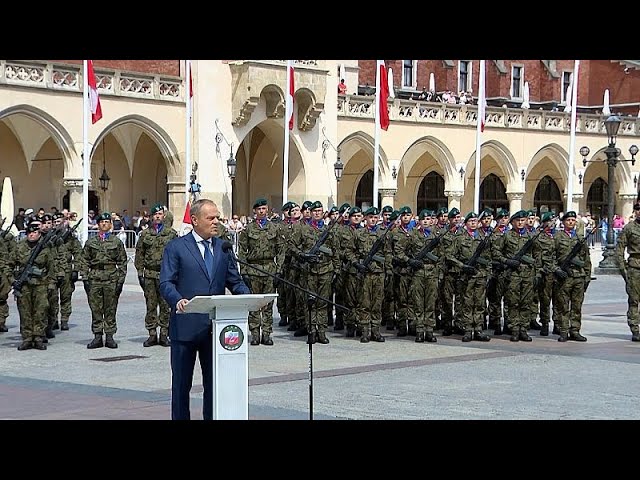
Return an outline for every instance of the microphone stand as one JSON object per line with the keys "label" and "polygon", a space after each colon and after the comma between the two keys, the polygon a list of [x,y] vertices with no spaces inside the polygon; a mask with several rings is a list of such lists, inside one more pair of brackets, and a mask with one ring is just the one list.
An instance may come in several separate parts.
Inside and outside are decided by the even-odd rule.
{"label": "microphone stand", "polygon": [[252,268],[268,276],[304,292],[309,296],[307,300],[308,322],[308,336],[307,341],[309,348],[309,420],[313,420],[313,353],[312,346],[315,342],[313,333],[311,327],[311,318],[312,306],[315,301],[320,300],[328,303],[348,313],[350,309],[340,304],[336,303],[305,288],[295,284],[279,276],[269,272],[261,268],[243,261],[238,258],[233,251],[232,244],[226,240],[222,245],[223,252],[230,252],[233,258],[239,263],[250,268]]}

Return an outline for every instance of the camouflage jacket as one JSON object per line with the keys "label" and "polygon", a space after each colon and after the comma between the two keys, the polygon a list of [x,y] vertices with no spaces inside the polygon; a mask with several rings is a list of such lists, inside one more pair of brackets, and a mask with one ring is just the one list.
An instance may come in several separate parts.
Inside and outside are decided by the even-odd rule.
{"label": "camouflage jacket", "polygon": [[[622,269],[627,265],[632,268],[640,268],[640,221],[636,220],[625,225],[618,237],[615,251],[618,264]],[[628,254],[627,262],[625,264],[625,247]]]}
{"label": "camouflage jacket", "polygon": [[555,244],[553,235],[544,231],[536,238],[533,249],[535,255],[537,271],[547,275],[553,274],[557,267],[555,259]]}
{"label": "camouflage jacket", "polygon": [[155,227],[151,226],[140,233],[139,237],[136,244],[134,265],[137,271],[138,276],[141,277],[158,279],[160,274],[160,270],[164,249],[169,242],[178,236],[176,231],[165,224],[160,232],[156,233]]}
{"label": "camouflage jacket", "polygon": [[[279,267],[276,262],[279,246],[278,233],[279,229],[277,224],[267,220],[262,228],[257,220],[248,224],[246,228],[240,232],[238,242],[238,259],[249,264],[255,264],[257,267],[270,273],[275,273]],[[245,274],[256,276],[268,276],[264,273],[246,266],[241,266],[240,269]]]}
{"label": "camouflage jacket", "polygon": [[[366,259],[372,250],[376,241],[382,238],[389,229],[376,225],[371,229],[365,226],[357,230],[354,239],[354,245],[353,252],[357,258],[351,258],[352,263],[354,260],[361,262]],[[373,259],[369,265],[369,271],[372,273],[384,273],[387,266],[391,266],[393,252],[391,248],[391,243],[387,241],[389,236],[393,234],[393,229],[386,236],[373,257]]]}
{"label": "camouflage jacket", "polygon": [[441,268],[445,274],[458,274],[460,269],[458,265],[449,261],[455,249],[455,245],[456,237],[459,233],[461,229],[460,227],[454,227],[448,226],[449,229],[441,238],[438,251],[439,256],[441,259]]}
{"label": "camouflage jacket", "polygon": [[356,274],[357,270],[353,267],[352,260],[357,258],[354,248],[355,248],[355,237],[357,233],[362,227],[358,226],[344,225],[336,225],[334,233],[337,239],[339,264],[342,271],[347,273]]}
{"label": "camouflage jacket", "polygon": [[408,225],[401,224],[397,226],[389,233],[390,239],[388,239],[392,253],[392,259],[396,257],[396,262],[391,261],[390,267],[395,275],[402,275],[411,273],[411,269],[406,264],[406,254],[400,253],[405,251],[411,235],[412,229],[408,229]]}
{"label": "camouflage jacket", "polygon": [[[322,275],[331,272],[338,272],[340,267],[340,261],[338,252],[340,247],[336,234],[335,227],[329,234],[318,253],[319,261],[316,263],[302,262],[303,267],[309,274]],[[301,260],[303,255],[311,250],[325,229],[330,227],[322,222],[318,228],[313,223],[303,223],[292,232],[291,243],[291,247],[295,255]]]}
{"label": "camouflage jacket", "polygon": [[456,267],[458,271],[462,272],[463,265],[468,264],[481,246],[482,241],[487,242],[478,256],[475,265],[473,265],[477,272],[471,276],[475,277],[487,277],[491,272],[491,262],[492,258],[490,244],[492,238],[479,228],[470,233],[467,228],[462,228],[456,236],[452,247],[448,252],[449,257],[447,259],[450,263]]}
{"label": "camouflage jacket", "polygon": [[[413,229],[408,237],[403,239],[404,247],[400,246],[399,250],[394,250],[394,256],[405,262],[411,259],[415,259],[421,252],[433,239],[437,238],[437,233],[433,228],[426,230],[418,227]],[[413,274],[419,277],[438,277],[440,270],[440,257],[437,255],[438,247],[436,247],[423,260],[423,266],[416,270],[411,270]]]}
{"label": "camouflage jacket", "polygon": [[[33,269],[32,273],[29,277],[28,284],[33,285],[49,285],[56,282],[57,279],[64,276],[64,272],[60,261],[56,249],[49,246],[45,246],[32,263]],[[5,270],[10,284],[18,277],[24,269],[33,250],[37,244],[30,246],[26,238],[18,241],[16,247],[9,255],[8,259],[5,264]]]}
{"label": "camouflage jacket", "polygon": [[591,262],[589,249],[587,244],[584,240],[584,236],[574,231],[573,236],[566,233],[564,229],[554,232],[555,258],[556,262],[559,267],[561,266],[575,245],[582,240],[582,247],[577,255],[570,261],[567,273],[571,277],[586,277],[591,278]]}
{"label": "camouflage jacket", "polygon": [[279,270],[285,269],[291,267],[294,259],[291,252],[290,243],[294,228],[294,226],[298,224],[298,220],[292,220],[286,219],[277,223],[277,254],[276,263],[278,266]]}
{"label": "camouflage jacket", "polygon": [[123,283],[125,279],[127,270],[127,254],[123,243],[117,236],[111,233],[103,241],[100,237],[100,234],[90,237],[85,243],[82,253],[81,273],[83,280],[87,280],[105,283],[114,282],[119,283]]}
{"label": "camouflage jacket", "polygon": [[511,274],[526,277],[530,277],[535,275],[535,253],[533,245],[527,256],[523,256],[523,261],[520,262],[520,266],[514,269],[508,267],[505,263],[507,259],[512,259],[522,248],[533,235],[526,230],[522,235],[514,229],[511,229],[500,237],[492,251],[494,259],[498,262],[504,265],[505,270]]}
{"label": "camouflage jacket", "polygon": [[67,274],[73,271],[80,271],[80,260],[82,253],[82,246],[77,237],[70,235],[65,242],[58,246],[58,251],[63,260],[63,269],[66,275]]}

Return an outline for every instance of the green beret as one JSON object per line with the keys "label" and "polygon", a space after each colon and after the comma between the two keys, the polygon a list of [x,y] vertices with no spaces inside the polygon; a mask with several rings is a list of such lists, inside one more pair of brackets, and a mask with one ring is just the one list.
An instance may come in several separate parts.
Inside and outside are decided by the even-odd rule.
{"label": "green beret", "polygon": [[338,208],[335,206],[333,206],[329,211],[330,214],[335,213],[339,212],[338,211]]}
{"label": "green beret", "polygon": [[434,216],[434,211],[430,210],[425,208],[420,211],[418,215],[418,219],[421,220],[429,217]]}
{"label": "green beret", "polygon": [[389,221],[393,222],[394,221],[399,217],[399,212],[398,210],[394,210],[391,214],[389,218]]}
{"label": "green beret", "polygon": [[111,222],[112,221],[111,216],[109,212],[104,212],[97,217],[97,222],[103,221],[107,220]]}
{"label": "green beret", "polygon": [[448,218],[450,219],[455,217],[460,214],[460,210],[458,208],[454,207],[448,212]]}
{"label": "green beret", "polygon": [[442,207],[438,209],[436,215],[439,216],[448,214],[448,208],[446,207]]}
{"label": "green beret", "polygon": [[308,200],[304,202],[303,203],[301,207],[301,211],[303,211],[309,209],[313,202],[312,202]]}
{"label": "green beret", "polygon": [[500,209],[497,213],[496,217],[497,219],[505,217],[509,217],[510,214],[508,210],[504,209]]}
{"label": "green beret", "polygon": [[53,220],[53,216],[51,214],[47,213],[45,213],[42,217],[42,221],[47,222],[47,221],[51,221]]}
{"label": "green beret", "polygon": [[53,220],[58,220],[56,219],[64,218],[64,214],[63,214],[59,212],[53,214]]}
{"label": "green beret", "polygon": [[541,218],[541,222],[543,223],[552,220],[555,216],[555,215],[553,211],[547,211],[549,212],[545,212]]}
{"label": "green beret", "polygon": [[533,211],[535,210],[527,210],[527,216],[534,216],[537,214]]}
{"label": "green beret", "polygon": [[565,219],[572,218],[577,218],[576,212],[574,211],[569,211],[565,213],[561,219],[563,222]]}
{"label": "green beret", "polygon": [[387,205],[383,207],[381,211],[383,213],[389,213],[393,212],[393,207]]}
{"label": "green beret", "polygon": [[411,214],[412,212],[411,208],[409,206],[405,205],[406,206],[402,206],[399,210],[398,209],[399,215],[407,214]]}
{"label": "green beret", "polygon": [[283,206],[282,204],[281,211],[284,211],[282,212],[289,210],[291,207],[291,201],[287,201]]}
{"label": "green beret", "polygon": [[511,216],[510,221],[510,222],[517,219],[524,218],[528,218],[528,211],[524,210],[519,210]]}
{"label": "green beret", "polygon": [[259,207],[268,205],[268,204],[267,200],[263,198],[260,198],[256,200],[253,206],[253,209],[255,209]]}
{"label": "green beret", "polygon": [[493,214],[493,209],[489,208],[485,208],[478,216],[478,219],[481,220],[485,217],[492,216]]}
{"label": "green beret", "polygon": [[344,214],[347,210],[351,208],[350,204],[345,202],[340,206],[338,212],[339,210],[340,215]]}
{"label": "green beret", "polygon": [[374,207],[369,207],[364,213],[365,216],[372,215],[379,215],[380,211],[378,208]]}
{"label": "green beret", "polygon": [[41,223],[39,222],[31,222],[27,225],[26,229],[26,233],[30,233],[32,232],[39,231],[41,226]]}
{"label": "green beret", "polygon": [[354,214],[358,213],[362,213],[362,211],[360,207],[354,206],[355,207],[351,207],[349,211],[349,216],[351,216]]}
{"label": "green beret", "polygon": [[164,211],[163,206],[162,204],[158,203],[157,203],[151,208],[150,213],[150,215],[153,215],[159,211]]}
{"label": "green beret", "polygon": [[323,208],[323,204],[319,201],[314,201],[309,207],[310,210],[318,209],[319,208]]}
{"label": "green beret", "polygon": [[474,212],[472,211],[467,214],[464,219],[465,223],[472,218],[478,218],[478,215]]}

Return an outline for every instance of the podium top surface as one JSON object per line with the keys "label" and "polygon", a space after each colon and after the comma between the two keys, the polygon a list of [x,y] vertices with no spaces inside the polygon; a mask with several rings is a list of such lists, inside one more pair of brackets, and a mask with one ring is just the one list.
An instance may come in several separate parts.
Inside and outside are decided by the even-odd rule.
{"label": "podium top surface", "polygon": [[278,294],[252,294],[230,295],[197,296],[191,299],[185,306],[185,313],[209,313],[215,308],[219,309],[226,308],[237,309],[242,308],[248,311],[254,311],[259,309],[277,298]]}

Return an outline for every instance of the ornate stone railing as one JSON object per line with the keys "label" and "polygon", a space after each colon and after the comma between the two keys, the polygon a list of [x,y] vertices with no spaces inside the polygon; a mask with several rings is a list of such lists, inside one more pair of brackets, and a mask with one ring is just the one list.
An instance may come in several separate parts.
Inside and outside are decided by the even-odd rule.
{"label": "ornate stone railing", "polygon": [[[476,128],[478,109],[476,105],[450,104],[408,100],[394,99],[389,101],[389,120],[404,123],[428,123],[464,126]],[[486,111],[485,126],[490,127],[514,129],[526,129],[546,131],[570,132],[571,115],[569,113],[515,108],[487,107]],[[374,108],[375,96],[342,95],[338,97],[338,118],[374,118],[375,106]],[[576,133],[606,134],[604,123],[606,116],[591,114],[577,114]],[[640,119],[634,116],[622,117],[619,135],[640,136]]]}
{"label": "ornate stone railing", "polygon": [[[116,70],[108,70],[97,68],[95,70],[99,94],[154,100],[184,102],[184,86],[181,77],[157,76],[147,75]],[[0,60],[0,85],[13,85],[56,90],[81,92],[83,86],[82,73],[83,65],[53,63],[49,62]]]}

